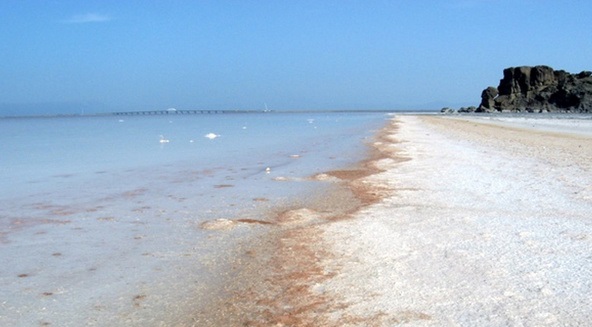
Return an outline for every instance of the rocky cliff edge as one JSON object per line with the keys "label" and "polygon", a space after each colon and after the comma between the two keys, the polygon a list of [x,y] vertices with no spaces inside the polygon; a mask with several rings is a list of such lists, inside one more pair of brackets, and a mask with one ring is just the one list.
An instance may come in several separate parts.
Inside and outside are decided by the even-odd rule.
{"label": "rocky cliff edge", "polygon": [[560,70],[555,70],[548,66],[533,66],[512,67],[504,69],[498,88],[491,86],[482,91],[480,106],[474,110],[478,112],[520,112],[524,111],[533,112],[592,112],[592,71],[583,71],[577,74],[573,74]]}

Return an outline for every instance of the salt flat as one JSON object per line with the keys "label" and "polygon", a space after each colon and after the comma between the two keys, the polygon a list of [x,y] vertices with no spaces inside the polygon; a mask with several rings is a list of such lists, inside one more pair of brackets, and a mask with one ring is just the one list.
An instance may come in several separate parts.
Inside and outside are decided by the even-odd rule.
{"label": "salt flat", "polygon": [[535,114],[521,115],[523,116],[513,114],[505,115],[494,114],[492,115],[461,116],[463,120],[467,120],[493,124],[499,126],[505,126],[526,129],[533,131],[567,134],[574,136],[592,136],[592,117],[588,114],[543,114],[539,115]]}
{"label": "salt flat", "polygon": [[402,323],[413,326],[588,326],[592,318],[592,193],[592,138],[566,125],[571,134],[564,134],[566,121],[554,125],[552,120],[545,121],[546,128],[538,129],[526,120],[514,119],[510,125],[491,120],[484,124],[475,119],[410,116],[396,117],[395,127],[376,145],[391,156],[409,160],[382,159],[374,163],[385,171],[365,178],[362,182],[389,190],[386,197],[356,213],[352,218],[319,225],[320,247],[332,253],[320,259],[324,272],[332,277],[310,285],[311,293],[332,299],[333,306],[323,311],[323,325],[360,326],[390,326]]}

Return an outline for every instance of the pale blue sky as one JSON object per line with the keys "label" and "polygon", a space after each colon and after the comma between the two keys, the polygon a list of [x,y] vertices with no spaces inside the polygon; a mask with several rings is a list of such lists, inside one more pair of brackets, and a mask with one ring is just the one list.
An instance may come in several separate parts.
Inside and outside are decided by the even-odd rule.
{"label": "pale blue sky", "polygon": [[182,109],[263,109],[265,102],[270,109],[436,109],[445,106],[478,105],[482,88],[499,83],[504,67],[543,64],[573,72],[592,69],[592,29],[590,25],[591,1],[509,0],[373,1],[369,0],[301,1],[118,1],[2,0],[0,6],[0,114],[56,112],[87,112],[164,109],[171,107]]}

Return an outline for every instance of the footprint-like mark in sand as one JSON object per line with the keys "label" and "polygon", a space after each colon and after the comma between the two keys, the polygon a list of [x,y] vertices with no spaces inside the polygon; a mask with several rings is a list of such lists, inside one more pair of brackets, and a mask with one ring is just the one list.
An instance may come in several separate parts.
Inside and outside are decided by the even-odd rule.
{"label": "footprint-like mark in sand", "polygon": [[139,295],[134,296],[133,301],[132,299],[133,304],[135,307],[139,307],[141,306],[141,302],[146,299],[147,296],[143,294]]}

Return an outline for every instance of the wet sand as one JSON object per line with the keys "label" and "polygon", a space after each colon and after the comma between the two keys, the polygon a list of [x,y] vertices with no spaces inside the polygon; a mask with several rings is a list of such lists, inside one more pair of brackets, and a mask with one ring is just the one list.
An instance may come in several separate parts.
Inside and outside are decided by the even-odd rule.
{"label": "wet sand", "polygon": [[225,291],[206,309],[192,318],[196,326],[389,326],[400,324],[419,326],[586,325],[592,317],[592,302],[588,295],[592,290],[592,219],[592,149],[590,136],[564,132],[560,129],[541,130],[515,122],[511,126],[498,122],[485,122],[475,119],[417,116],[399,116],[375,138],[370,158],[356,167],[311,177],[333,185],[330,191],[313,195],[305,201],[274,211],[267,217],[269,233],[242,245],[235,260],[232,278],[227,279]]}
{"label": "wet sand", "polygon": [[[261,213],[261,219],[268,230],[254,238],[240,244],[238,254],[233,257],[232,277],[222,276],[226,285],[203,311],[197,312],[192,319],[195,326],[321,326],[328,322],[324,317],[311,314],[315,312],[329,312],[336,304],[334,298],[325,296],[319,288],[321,284],[334,276],[336,272],[328,271],[321,264],[322,260],[332,257],[329,246],[324,244],[322,226],[336,221],[349,220],[363,207],[379,202],[385,195],[385,190],[379,186],[366,183],[364,179],[382,171],[376,162],[390,156],[391,152],[380,149],[378,145],[387,142],[388,132],[397,126],[390,122],[376,137],[374,144],[369,144],[367,159],[353,166],[308,177],[308,179],[325,185],[316,192],[281,207],[277,207]],[[238,218],[228,222],[207,222],[205,227],[218,226],[221,232],[242,224]]]}

